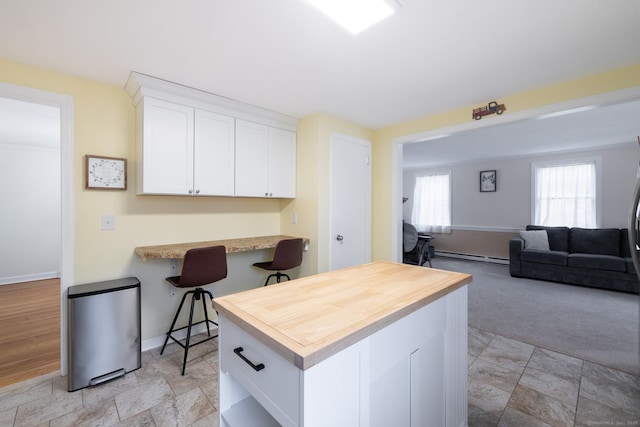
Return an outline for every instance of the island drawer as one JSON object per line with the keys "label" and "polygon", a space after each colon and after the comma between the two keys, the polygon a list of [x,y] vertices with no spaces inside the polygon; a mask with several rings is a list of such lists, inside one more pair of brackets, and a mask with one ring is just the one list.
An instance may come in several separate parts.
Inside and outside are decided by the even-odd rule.
{"label": "island drawer", "polygon": [[254,337],[223,316],[220,316],[220,369],[230,374],[266,409],[283,425],[298,425],[300,418],[300,393],[301,371]]}

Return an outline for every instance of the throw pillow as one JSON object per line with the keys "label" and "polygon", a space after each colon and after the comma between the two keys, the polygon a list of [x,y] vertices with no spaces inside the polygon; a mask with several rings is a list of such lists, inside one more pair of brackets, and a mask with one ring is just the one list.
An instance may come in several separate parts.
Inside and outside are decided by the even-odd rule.
{"label": "throw pillow", "polygon": [[524,248],[526,249],[549,250],[549,242],[548,235],[546,230],[534,230],[532,231],[520,231],[520,235],[524,240],[525,243]]}

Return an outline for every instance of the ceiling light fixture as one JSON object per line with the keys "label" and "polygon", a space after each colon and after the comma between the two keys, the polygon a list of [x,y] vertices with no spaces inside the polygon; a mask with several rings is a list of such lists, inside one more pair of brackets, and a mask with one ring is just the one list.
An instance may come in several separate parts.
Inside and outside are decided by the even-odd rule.
{"label": "ceiling light fixture", "polygon": [[401,6],[394,0],[307,0],[312,4],[350,32],[355,35],[385,18],[393,14]]}

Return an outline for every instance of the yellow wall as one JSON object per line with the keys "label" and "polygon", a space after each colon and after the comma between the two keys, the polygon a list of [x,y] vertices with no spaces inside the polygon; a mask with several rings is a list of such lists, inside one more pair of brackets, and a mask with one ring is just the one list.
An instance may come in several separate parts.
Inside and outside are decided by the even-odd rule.
{"label": "yellow wall", "polygon": [[[165,260],[141,261],[134,253],[135,246],[277,234],[281,234],[280,204],[279,200],[245,198],[141,196],[135,195],[135,115],[132,101],[122,88],[28,66],[0,59],[0,81],[11,84],[72,96],[74,105],[73,152],[74,244],[73,275],[75,284],[132,276],[138,277],[142,283],[142,340],[161,335],[166,331],[179,300],[169,296],[169,285],[163,279],[170,275],[169,262]],[[86,154],[128,158],[128,191],[100,191],[84,189],[84,158]],[[264,279],[263,272],[250,266],[254,262],[268,259],[271,254],[267,251],[249,253],[228,256],[229,278],[213,286],[214,293],[220,294],[261,285]],[[101,218],[102,214],[113,214],[115,218],[115,231],[101,231]],[[306,253],[301,269],[307,273],[315,273],[315,264]],[[298,230],[286,230],[294,234]]]}
{"label": "yellow wall", "polygon": [[[289,202],[282,201],[286,205],[282,211],[282,228],[284,233],[311,236],[313,253],[317,254],[316,272],[325,272],[329,270],[330,260],[330,246],[331,242],[329,202],[330,194],[329,180],[330,174],[330,156],[331,138],[334,133],[371,141],[373,131],[327,114],[314,114],[299,121],[297,130],[298,156],[298,185],[297,198]],[[288,230],[296,230],[296,226],[290,224],[291,214],[295,210],[298,214],[298,226],[301,230],[297,233]]]}
{"label": "yellow wall", "polygon": [[[137,246],[186,241],[219,239],[281,233],[309,237],[311,244],[297,273],[303,276],[329,270],[329,207],[330,141],[333,132],[373,141],[373,181],[372,254],[374,259],[392,259],[394,250],[391,246],[393,224],[391,218],[392,201],[392,150],[394,138],[467,122],[471,106],[374,131],[325,114],[318,114],[301,119],[298,126],[297,199],[281,200],[210,197],[197,198],[135,195],[135,115],[131,100],[122,88],[45,70],[0,59],[0,81],[72,96],[74,103],[74,249],[74,277],[77,284],[132,275],[142,280],[143,339],[161,336],[165,331],[179,300],[169,297],[169,286],[163,279],[170,274],[168,261],[156,260],[140,261],[132,250]],[[521,111],[545,105],[640,85],[640,64],[500,99],[509,107],[509,112]],[[127,192],[84,191],[83,159],[86,154],[129,158]],[[255,261],[269,259],[269,251],[229,255],[230,278],[213,286],[214,293],[219,295],[260,284],[265,275],[250,266]],[[103,214],[115,214],[115,231],[100,231],[100,221]],[[297,224],[291,224],[292,212],[297,212]]]}
{"label": "yellow wall", "polygon": [[[392,162],[393,140],[405,136],[466,123],[471,120],[470,113],[475,106],[469,105],[454,110],[385,128],[374,132],[373,175],[373,243],[372,253],[374,259],[393,259],[395,249],[392,246],[392,207],[394,203],[401,204],[401,200],[392,200]],[[640,63],[634,65],[528,91],[501,98],[500,102],[508,106],[506,114],[529,110],[539,107],[634,87],[640,86]]]}
{"label": "yellow wall", "polygon": [[[328,270],[328,245],[329,151],[332,132],[370,140],[372,131],[325,114],[317,114],[300,120],[297,145],[297,198],[293,200],[277,200],[248,198],[136,196],[135,113],[131,99],[121,88],[0,59],[0,81],[8,83],[72,96],[74,105],[73,153],[74,241],[74,284],[78,284],[129,276],[138,277],[142,284],[142,340],[157,337],[166,331],[179,300],[169,296],[170,286],[163,279],[171,274],[167,260],[141,261],[133,252],[135,246],[276,234],[284,234],[308,237],[311,241],[300,268],[293,273],[302,276]],[[84,158],[86,154],[128,158],[128,191],[100,191],[84,189]],[[211,288],[218,295],[253,287],[262,283],[265,273],[249,266],[254,262],[270,259],[271,251],[258,251],[248,253],[228,255],[229,277]],[[115,231],[101,231],[101,217],[105,214],[115,215]],[[291,214],[297,213],[297,224],[291,224]]]}

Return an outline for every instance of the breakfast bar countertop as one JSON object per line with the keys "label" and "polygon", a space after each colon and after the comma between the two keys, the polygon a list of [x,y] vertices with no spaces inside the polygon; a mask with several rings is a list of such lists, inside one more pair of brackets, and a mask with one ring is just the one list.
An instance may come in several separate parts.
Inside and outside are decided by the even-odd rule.
{"label": "breakfast bar countertop", "polygon": [[[209,241],[193,242],[136,247],[135,252],[142,260],[151,259],[180,259],[184,258],[185,254],[189,249],[222,245],[225,246],[227,253],[231,253],[275,248],[279,241],[297,237],[282,235],[275,235],[271,236],[265,236]],[[309,242],[309,238],[302,238],[306,246]]]}
{"label": "breakfast bar countertop", "polygon": [[213,307],[240,327],[302,370],[308,368],[417,310],[471,282],[472,275],[385,261],[378,261],[353,267],[305,277],[290,281],[215,298]]}

